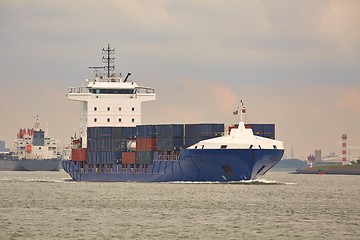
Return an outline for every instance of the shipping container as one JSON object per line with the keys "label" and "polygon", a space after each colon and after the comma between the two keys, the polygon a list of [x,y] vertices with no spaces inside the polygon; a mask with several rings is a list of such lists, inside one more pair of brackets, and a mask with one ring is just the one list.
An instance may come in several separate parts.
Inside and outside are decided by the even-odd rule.
{"label": "shipping container", "polygon": [[122,164],[135,164],[136,162],[136,152],[123,152],[122,155]]}
{"label": "shipping container", "polygon": [[157,125],[137,125],[136,128],[136,136],[142,138],[156,138],[157,136]]}
{"label": "shipping container", "polygon": [[136,127],[123,127],[122,130],[123,131],[122,135],[122,139],[135,139],[136,137]]}
{"label": "shipping container", "polygon": [[137,137],[136,142],[136,150],[141,151],[155,151],[157,148],[157,139],[155,138],[141,138]]}
{"label": "shipping container", "polygon": [[136,164],[151,164],[153,163],[154,151],[137,151],[136,154]]}
{"label": "shipping container", "polygon": [[245,124],[245,127],[251,128],[253,130],[253,134],[259,136],[268,138],[275,139],[275,124]]}
{"label": "shipping container", "polygon": [[158,137],[157,140],[157,150],[160,151],[171,151],[173,150],[182,148],[184,145],[184,141],[183,137],[172,137],[174,138],[168,137]]}
{"label": "shipping container", "polygon": [[134,139],[136,135],[136,127],[88,127],[87,130],[87,138],[90,139],[123,139],[130,138]]}
{"label": "shipping container", "polygon": [[88,127],[87,130],[87,138],[90,139],[98,139],[99,137],[99,132],[97,127]]}
{"label": "shipping container", "polygon": [[185,137],[201,137],[201,136],[205,137],[209,137],[222,136],[224,132],[224,124],[208,123],[203,123],[201,124],[185,124]]}
{"label": "shipping container", "polygon": [[185,148],[186,148],[197,143],[202,140],[206,140],[207,139],[203,139],[200,137],[186,137],[185,140]]}
{"label": "shipping container", "polygon": [[115,151],[114,154],[115,154],[115,158],[116,160],[120,160],[122,156],[122,153],[124,152],[120,151]]}
{"label": "shipping container", "polygon": [[97,153],[93,151],[89,151],[88,149],[87,154],[87,162],[93,164],[91,163],[96,163],[97,159],[96,161],[97,157]]}
{"label": "shipping container", "polygon": [[117,151],[126,151],[127,149],[127,144],[128,140],[124,139],[114,139],[114,150]]}
{"label": "shipping container", "polygon": [[157,137],[160,138],[164,138],[162,137],[169,138],[182,138],[184,133],[184,125],[182,124],[165,124],[163,125],[157,125]]}
{"label": "shipping container", "polygon": [[72,149],[71,152],[71,160],[76,161],[86,161],[87,157],[87,149],[85,148],[81,148],[79,149]]}
{"label": "shipping container", "polygon": [[100,127],[98,128],[99,130],[99,138],[111,138],[112,136],[112,128],[110,127]]}
{"label": "shipping container", "polygon": [[122,127],[113,127],[112,130],[112,138],[115,139],[121,139],[123,138],[123,134]]}
{"label": "shipping container", "polygon": [[275,133],[275,124],[264,124],[264,133]]}
{"label": "shipping container", "polygon": [[225,128],[224,124],[208,123],[203,123],[201,124],[185,124],[185,147],[188,147],[202,140],[211,139],[209,138],[219,137],[224,135],[224,128]]}

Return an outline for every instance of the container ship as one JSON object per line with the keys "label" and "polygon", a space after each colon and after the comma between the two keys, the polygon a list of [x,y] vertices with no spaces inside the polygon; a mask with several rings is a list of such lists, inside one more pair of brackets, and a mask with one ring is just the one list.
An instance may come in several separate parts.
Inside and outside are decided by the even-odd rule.
{"label": "container ship", "polygon": [[0,154],[0,170],[5,171],[59,171],[61,167],[61,152],[60,141],[53,139],[48,136],[47,132],[39,128],[40,124],[38,116],[35,116],[34,127],[30,129],[28,128],[20,129],[14,142],[14,150],[9,152]]}
{"label": "container ship", "polygon": [[156,100],[155,88],[140,86],[129,80],[130,72],[123,78],[121,74],[114,74],[114,50],[109,46],[103,49],[105,67],[94,67],[94,77],[90,80],[86,80],[82,86],[70,88],[67,94],[67,99],[81,102],[80,128],[77,136],[72,136],[71,151],[71,159],[62,161],[64,170],[76,181],[111,181],[164,182],[177,181],[226,182],[255,179],[263,175],[281,159],[284,151],[283,142],[275,140],[275,124],[244,124],[243,119],[246,109],[243,104],[233,113],[239,115],[240,119],[238,124],[228,128],[224,124],[214,123],[184,124],[141,124],[141,102]]}

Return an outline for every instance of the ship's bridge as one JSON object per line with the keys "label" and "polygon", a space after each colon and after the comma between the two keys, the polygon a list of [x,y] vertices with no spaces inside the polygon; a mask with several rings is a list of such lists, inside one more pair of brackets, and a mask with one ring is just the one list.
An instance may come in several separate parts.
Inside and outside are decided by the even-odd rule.
{"label": "ship's bridge", "polygon": [[[80,96],[85,96],[82,94],[155,94],[155,90],[154,88],[138,86],[136,83],[132,82],[90,82],[87,86],[77,87],[73,87],[69,88],[69,95],[76,96],[74,95],[81,94]],[[77,99],[73,99],[71,100],[75,100]]]}
{"label": "ship's bridge", "polygon": [[67,99],[81,102],[81,119],[80,134],[83,139],[83,147],[85,147],[86,131],[86,127],[134,127],[141,124],[141,108],[142,102],[156,100],[155,88],[139,86],[134,82],[114,81],[107,81],[104,79],[101,81],[85,81],[84,85],[79,87],[70,87],[67,95]]}
{"label": "ship's bridge", "polygon": [[[115,61],[111,56],[115,51],[108,46],[107,50],[103,48],[103,52],[106,56],[103,57],[103,63],[107,64],[103,67],[89,67],[95,69],[93,77],[89,80],[87,79],[82,86],[76,87],[71,87],[66,95],[67,99],[81,102],[81,121],[79,133],[82,139],[82,147],[86,147],[87,127],[134,127],[141,124],[141,106],[142,102],[155,100],[156,96],[154,88],[141,86],[137,85],[135,82],[128,80],[132,73],[128,73],[124,79],[121,74],[113,73],[115,66],[111,64]],[[106,72],[101,72],[97,69],[102,69]]]}

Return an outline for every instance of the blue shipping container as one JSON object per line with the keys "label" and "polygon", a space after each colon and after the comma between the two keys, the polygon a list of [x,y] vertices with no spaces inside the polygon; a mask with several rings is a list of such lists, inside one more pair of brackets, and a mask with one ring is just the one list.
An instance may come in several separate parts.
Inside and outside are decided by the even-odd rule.
{"label": "blue shipping container", "polygon": [[136,128],[136,135],[137,137],[146,138],[153,138],[157,137],[157,126],[155,125],[137,125]]}

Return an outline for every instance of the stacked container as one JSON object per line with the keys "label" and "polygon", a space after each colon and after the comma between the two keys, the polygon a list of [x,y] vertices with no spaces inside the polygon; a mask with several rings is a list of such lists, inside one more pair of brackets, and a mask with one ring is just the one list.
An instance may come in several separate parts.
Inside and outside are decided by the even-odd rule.
{"label": "stacked container", "polygon": [[153,161],[153,157],[154,153],[157,149],[157,126],[155,125],[138,125],[136,128],[137,135],[136,142],[136,164],[151,164]]}
{"label": "stacked container", "polygon": [[87,159],[88,163],[100,163],[102,164],[115,162],[116,160],[120,160],[122,156],[122,152],[127,151],[127,144],[130,139],[134,139],[136,135],[136,127],[88,127],[87,130],[87,146],[88,154]]}
{"label": "stacked container", "polygon": [[160,151],[170,151],[177,150],[184,146],[184,125],[182,124],[167,124],[165,125],[157,125],[157,150]]}
{"label": "stacked container", "polygon": [[273,139],[275,139],[275,124],[245,124],[245,127],[250,128],[253,130],[253,134],[259,136],[268,138]]}
{"label": "stacked container", "polygon": [[224,124],[218,124],[210,123],[208,124],[185,124],[185,147],[188,147],[202,140],[204,140],[216,137],[222,136],[224,133]]}

